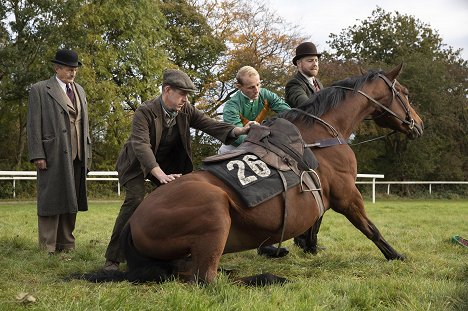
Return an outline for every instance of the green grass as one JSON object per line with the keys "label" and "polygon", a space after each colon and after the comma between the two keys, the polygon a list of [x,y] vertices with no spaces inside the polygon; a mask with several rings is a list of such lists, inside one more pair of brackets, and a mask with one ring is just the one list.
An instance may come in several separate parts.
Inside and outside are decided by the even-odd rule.
{"label": "green grass", "polygon": [[[133,285],[127,282],[98,284],[77,280],[67,282],[62,279],[71,273],[92,271],[101,267],[104,261],[103,255],[121,202],[91,202],[89,212],[79,214],[75,233],[77,244],[75,252],[50,257],[37,248],[37,222],[35,202],[0,202],[0,310],[250,310],[452,310],[468,310],[468,249],[449,242],[453,235],[468,236],[468,202],[460,200],[421,201],[381,200],[374,204],[367,203],[367,212],[388,242],[396,249],[407,256],[407,261],[386,261],[380,251],[342,216],[330,210],[325,215],[319,235],[319,244],[328,248],[316,256],[303,253],[288,240],[290,254],[284,258],[272,260],[260,257],[253,251],[227,255],[222,258],[221,266],[237,270],[235,277],[268,272],[288,278],[290,282],[283,285],[255,288],[236,285],[231,277],[221,274],[214,283],[206,286],[184,284],[174,281],[161,284]],[[16,296],[22,292],[30,293],[38,300],[28,305],[17,301]]]}

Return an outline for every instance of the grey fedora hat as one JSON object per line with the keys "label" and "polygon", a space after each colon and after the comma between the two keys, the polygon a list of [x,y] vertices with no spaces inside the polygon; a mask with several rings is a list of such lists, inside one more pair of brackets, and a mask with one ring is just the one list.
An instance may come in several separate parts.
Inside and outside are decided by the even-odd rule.
{"label": "grey fedora hat", "polygon": [[163,76],[163,84],[166,84],[184,91],[191,92],[197,91],[196,87],[191,80],[187,74],[179,70],[173,69],[169,69],[164,71]]}
{"label": "grey fedora hat", "polygon": [[296,49],[296,55],[293,59],[292,61],[294,65],[297,65],[297,60],[305,56],[316,56],[320,57],[322,53],[318,53],[317,50],[316,46],[311,42],[304,42],[300,44],[299,44]]}
{"label": "grey fedora hat", "polygon": [[56,52],[55,57],[51,62],[71,67],[78,67],[82,66],[82,64],[78,59],[78,55],[75,51],[66,49],[61,49]]}

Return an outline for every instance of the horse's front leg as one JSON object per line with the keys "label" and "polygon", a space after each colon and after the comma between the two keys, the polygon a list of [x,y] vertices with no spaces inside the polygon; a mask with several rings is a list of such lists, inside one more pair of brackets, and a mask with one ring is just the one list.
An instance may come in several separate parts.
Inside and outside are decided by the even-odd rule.
{"label": "horse's front leg", "polygon": [[352,195],[348,195],[347,199],[340,200],[333,202],[331,206],[333,210],[344,215],[348,220],[378,247],[387,260],[404,260],[405,256],[397,252],[383,237],[375,225],[367,216],[365,212],[363,199],[357,188],[355,188]]}
{"label": "horse's front leg", "polygon": [[294,243],[301,248],[302,248],[305,253],[308,253],[317,254],[317,253],[319,249],[317,245],[317,235],[320,228],[321,223],[323,216],[323,214],[316,222],[312,227],[302,234],[294,238]]}

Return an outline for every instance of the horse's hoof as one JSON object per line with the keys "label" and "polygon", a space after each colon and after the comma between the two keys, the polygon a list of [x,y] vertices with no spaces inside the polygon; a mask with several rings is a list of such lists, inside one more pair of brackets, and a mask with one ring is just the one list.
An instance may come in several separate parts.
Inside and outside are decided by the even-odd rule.
{"label": "horse's hoof", "polygon": [[406,260],[406,256],[402,254],[397,254],[391,257],[390,257],[385,258],[390,261],[391,260],[399,260],[403,261]]}
{"label": "horse's hoof", "polygon": [[307,253],[310,254],[317,255],[319,251],[324,251],[328,248],[322,246],[318,246],[316,247],[306,248],[302,248],[303,252],[307,254]]}
{"label": "horse's hoof", "polygon": [[219,267],[217,270],[219,272],[229,276],[230,275],[236,274],[239,271],[236,269],[232,269]]}
{"label": "horse's hoof", "polygon": [[265,257],[272,258],[280,258],[286,256],[289,252],[287,248],[278,248],[272,245],[268,245],[266,246],[262,246],[257,249],[257,253],[260,255],[267,256]]}
{"label": "horse's hoof", "polygon": [[263,273],[265,274],[261,274],[248,277],[243,277],[245,278],[240,279],[240,283],[250,286],[265,286],[275,284],[279,284],[281,285],[287,282],[290,282],[285,278],[281,277],[268,273]]}

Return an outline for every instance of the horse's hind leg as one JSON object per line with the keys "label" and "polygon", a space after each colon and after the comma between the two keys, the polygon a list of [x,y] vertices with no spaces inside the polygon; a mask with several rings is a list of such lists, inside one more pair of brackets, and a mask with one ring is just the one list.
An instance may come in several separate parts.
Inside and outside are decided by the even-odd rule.
{"label": "horse's hind leg", "polygon": [[189,281],[207,283],[212,282],[216,277],[219,264],[224,249],[228,234],[228,230],[225,232],[211,232],[206,234],[202,237],[199,237],[196,242],[191,251],[192,267],[191,275]]}
{"label": "horse's hind leg", "polygon": [[351,199],[348,198],[341,204],[334,202],[332,205],[332,209],[342,214],[358,229],[378,247],[387,260],[404,260],[405,256],[397,252],[383,237],[377,228],[367,216],[364,209],[364,205],[362,197],[359,191],[355,188],[354,194],[349,197],[354,197]]}
{"label": "horse's hind leg", "polygon": [[204,221],[200,221],[200,226],[196,231],[192,238],[191,253],[191,272],[188,281],[195,282],[199,281],[205,283],[209,283],[213,281],[217,275],[217,271],[221,257],[224,251],[231,224],[231,219],[229,213],[229,203],[226,197],[211,201],[215,202],[210,208],[210,213],[209,217],[204,217]]}

